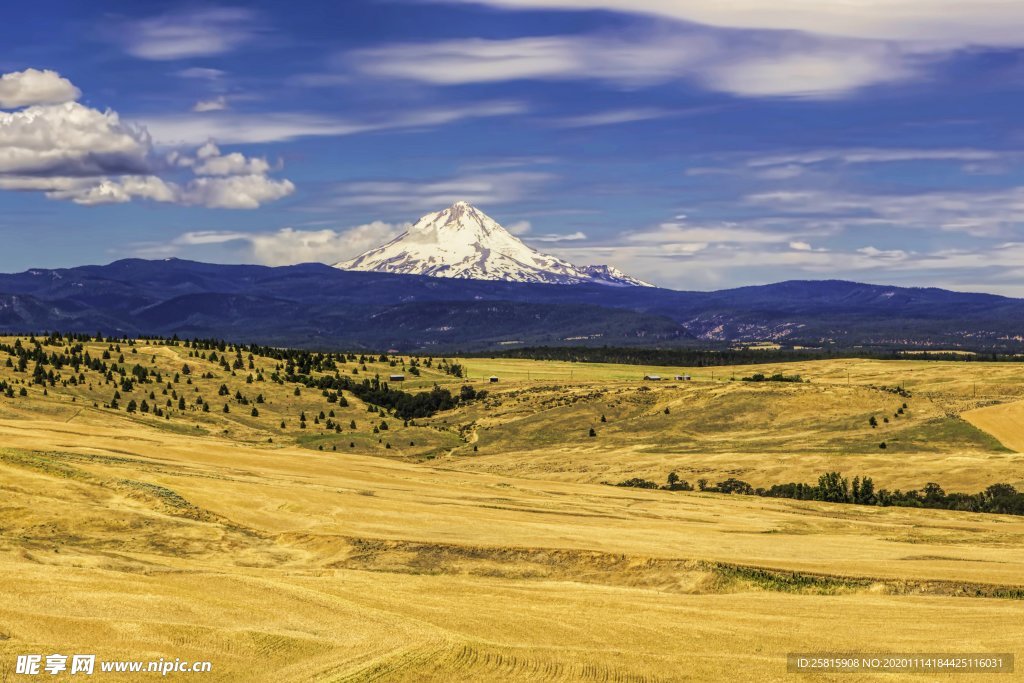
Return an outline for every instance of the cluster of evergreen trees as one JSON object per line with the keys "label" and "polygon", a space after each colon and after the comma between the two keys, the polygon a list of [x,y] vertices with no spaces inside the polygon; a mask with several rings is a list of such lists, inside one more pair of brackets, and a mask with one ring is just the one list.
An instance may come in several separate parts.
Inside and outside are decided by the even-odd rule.
{"label": "cluster of evergreen trees", "polygon": [[389,409],[398,417],[405,420],[430,417],[438,412],[454,408],[461,401],[469,401],[486,397],[486,391],[477,391],[469,386],[461,387],[459,395],[453,395],[450,390],[435,385],[430,391],[412,393],[392,388],[378,378],[358,380],[345,376],[337,375],[322,375],[316,377],[304,374],[286,374],[284,381],[296,383],[328,393],[346,390],[367,403]]}
{"label": "cluster of evergreen trees", "polygon": [[[55,334],[41,340],[31,336],[24,345],[19,337],[13,344],[0,343],[0,351],[7,354],[6,366],[18,372],[28,373],[31,366],[31,383],[43,386],[55,386],[58,382],[69,385],[76,385],[86,382],[85,372],[90,371],[100,374],[105,381],[119,385],[123,391],[131,391],[135,384],[163,383],[161,372],[137,363],[129,364],[124,353],[135,355],[134,341],[108,341],[108,346],[99,357],[92,356],[84,347],[82,341],[76,338],[67,340],[70,345],[65,348],[61,336]],[[46,350],[49,346],[60,346],[62,351]],[[122,342],[127,348],[122,351]]]}
{"label": "cluster of evergreen trees", "polygon": [[[396,416],[403,419],[423,418],[454,407],[460,402],[483,398],[487,391],[476,392],[472,387],[462,387],[458,395],[436,386],[430,391],[411,393],[391,388],[378,378],[357,380],[339,375],[341,367],[350,362],[366,370],[365,363],[375,361],[408,370],[412,375],[420,375],[419,367],[433,367],[434,358],[412,359],[407,367],[403,361],[384,354],[373,356],[350,353],[327,353],[253,345],[239,345],[216,339],[179,340],[176,336],[169,340],[150,340],[154,343],[190,348],[189,355],[217,363],[227,372],[255,370],[254,359],[256,355],[279,361],[278,368],[270,378],[278,383],[293,382],[320,390],[338,402],[341,390],[348,390],[365,402],[393,410]],[[135,354],[135,340],[76,334],[52,333],[42,338],[29,337],[27,346],[19,338],[12,344],[0,344],[0,349],[9,355],[7,365],[23,373],[32,367],[32,383],[54,386],[58,382],[73,384],[86,381],[82,370],[93,370],[128,393],[135,384],[163,383],[164,379],[159,372],[137,363],[129,368],[122,350],[122,344]],[[441,358],[437,363],[438,369],[456,377],[464,376],[464,368]],[[83,348],[86,342],[108,343],[108,347],[98,359]],[[13,388],[4,384],[0,389],[4,395],[13,396]],[[246,382],[265,381],[260,372],[254,379],[250,372]],[[193,370],[185,363],[180,374],[188,377]],[[61,347],[61,351],[46,351],[49,346]],[[146,412],[140,404],[131,407]],[[208,405],[202,402],[202,410],[209,411]],[[116,398],[111,407],[117,407]]]}
{"label": "cluster of evergreen trees", "polygon": [[[820,476],[816,485],[801,483],[776,484],[769,488],[755,487],[739,479],[730,478],[713,485],[702,479],[697,482],[697,489],[710,492],[850,504],[929,508],[1000,514],[1024,515],[1024,493],[1007,483],[996,483],[977,493],[947,493],[939,484],[929,483],[919,490],[898,490],[877,489],[871,477],[854,477],[852,481],[837,472],[830,472]],[[615,485],[640,488],[672,490],[693,490],[692,486],[674,473],[669,474],[666,486],[640,478],[631,478]]]}

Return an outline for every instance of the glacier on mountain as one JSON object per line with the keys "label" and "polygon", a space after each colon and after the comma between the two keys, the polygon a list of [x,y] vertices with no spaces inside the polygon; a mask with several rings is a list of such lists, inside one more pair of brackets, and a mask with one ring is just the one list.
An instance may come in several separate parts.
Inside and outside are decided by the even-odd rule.
{"label": "glacier on mountain", "polygon": [[334,266],[346,270],[383,272],[453,278],[553,284],[595,283],[619,286],[653,286],[606,265],[578,267],[562,259],[542,253],[528,246],[483,212],[465,202],[458,202],[443,210],[428,214],[392,241]]}

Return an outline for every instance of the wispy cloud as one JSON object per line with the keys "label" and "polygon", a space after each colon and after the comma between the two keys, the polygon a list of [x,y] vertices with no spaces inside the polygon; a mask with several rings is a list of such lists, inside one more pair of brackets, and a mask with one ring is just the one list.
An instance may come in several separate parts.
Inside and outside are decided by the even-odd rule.
{"label": "wispy cloud", "polygon": [[766,34],[744,40],[721,32],[677,28],[643,33],[528,37],[494,40],[473,38],[433,42],[394,44],[349,52],[341,58],[345,68],[370,77],[409,80],[441,86],[521,80],[596,80],[627,88],[687,79],[706,88],[743,97],[833,98],[870,86],[901,81],[918,74],[923,56],[888,44],[849,40],[826,40],[805,36]]}
{"label": "wispy cloud", "polygon": [[573,128],[594,127],[637,122],[664,118],[673,115],[672,111],[659,108],[637,108],[633,109],[618,109],[556,119],[551,122],[558,127]]}
{"label": "wispy cloud", "polygon": [[190,67],[174,72],[180,78],[214,81],[224,78],[228,73],[219,69],[204,67]]}
{"label": "wispy cloud", "polygon": [[261,33],[257,13],[247,8],[219,8],[214,7],[185,12],[173,12],[129,22],[119,26],[115,39],[121,42],[128,53],[143,59],[154,60],[174,60],[228,53],[253,40]]}
{"label": "wispy cloud", "polygon": [[322,208],[387,206],[405,211],[432,211],[461,200],[486,208],[521,201],[529,197],[542,187],[557,179],[553,174],[534,171],[508,171],[467,173],[440,180],[419,181],[409,180],[378,180],[347,183],[337,186],[332,193],[332,197]]}
{"label": "wispy cloud", "polygon": [[382,115],[375,118],[351,119],[329,115],[292,112],[256,112],[208,111],[201,114],[171,114],[144,116],[139,118],[159,144],[167,145],[186,144],[200,144],[212,138],[224,144],[281,142],[306,137],[333,137],[385,130],[427,128],[444,125],[469,119],[507,116],[528,111],[525,104],[512,101],[486,101],[458,106],[430,108]]}
{"label": "wispy cloud", "polygon": [[1006,152],[982,149],[966,148],[851,148],[847,149],[835,148],[802,151],[786,154],[755,157],[747,161],[748,166],[758,167],[762,166],[809,165],[828,163],[855,164],[890,163],[918,161],[950,161],[979,162],[992,161],[1005,157]]}
{"label": "wispy cloud", "polygon": [[777,216],[828,216],[847,226],[876,225],[915,230],[961,233],[978,237],[1024,238],[1024,187],[1013,187],[995,191],[937,191],[912,194],[860,194],[851,192],[808,190],[768,192],[748,195],[744,201],[748,204],[770,212]]}
{"label": "wispy cloud", "polygon": [[228,99],[224,96],[218,96],[211,99],[197,101],[192,109],[193,112],[200,113],[216,111],[223,111],[229,108]]}
{"label": "wispy cloud", "polygon": [[762,0],[733,0],[729,2],[709,2],[705,0],[443,0],[518,9],[609,10],[633,14],[642,14],[724,28],[776,31],[793,31],[820,35],[881,41],[893,41],[953,48],[977,46],[1007,47],[1024,45],[1024,36],[1018,29],[1024,22],[1024,5],[1002,0],[975,0],[969,3],[934,0],[901,0],[897,2],[849,2],[841,4],[800,0],[777,0],[767,3]]}
{"label": "wispy cloud", "polygon": [[587,236],[584,232],[580,231],[564,234],[548,234],[529,237],[531,241],[547,243],[572,242],[586,240]]}

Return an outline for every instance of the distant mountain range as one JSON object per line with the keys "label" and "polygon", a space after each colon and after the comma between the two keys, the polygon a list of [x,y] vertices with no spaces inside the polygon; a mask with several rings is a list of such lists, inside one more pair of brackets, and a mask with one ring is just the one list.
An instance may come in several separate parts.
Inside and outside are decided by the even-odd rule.
{"label": "distant mountain range", "polygon": [[207,264],[173,259],[160,261],[130,259],[104,265],[0,275],[0,330],[23,332],[52,330],[219,338],[308,348],[397,349],[405,351],[444,352],[543,344],[640,345],[652,346],[715,345],[771,341],[803,345],[1021,349],[1024,336],[1024,300],[932,289],[901,288],[836,281],[796,281],[712,292],[684,292],[637,286],[610,287],[590,281],[573,284],[541,284],[351,271],[318,264],[277,267]]}
{"label": "distant mountain range", "polygon": [[540,252],[528,246],[486,214],[466,202],[457,202],[446,209],[425,215],[405,232],[390,242],[334,267],[342,269],[453,278],[528,283],[563,284],[594,283],[617,286],[653,286],[607,265],[578,267],[564,260]]}

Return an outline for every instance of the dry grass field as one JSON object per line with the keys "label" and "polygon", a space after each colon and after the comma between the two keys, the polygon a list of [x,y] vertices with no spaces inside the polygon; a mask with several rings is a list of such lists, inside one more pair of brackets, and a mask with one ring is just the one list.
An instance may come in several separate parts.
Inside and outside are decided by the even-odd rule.
{"label": "dry grass field", "polygon": [[[468,358],[469,383],[489,396],[412,423],[375,411],[347,391],[345,407],[314,390],[271,380],[279,361],[256,356],[233,371],[184,347],[142,342],[132,345],[85,344],[92,357],[160,372],[162,380],[122,390],[91,369],[67,385],[68,367],[52,385],[31,384],[33,368],[0,367],[13,395],[0,402],[0,681],[33,680],[12,673],[15,654],[90,652],[104,659],[184,659],[213,661],[213,673],[167,676],[169,680],[278,681],[636,681],[787,680],[785,654],[792,651],[1024,652],[1024,517],[610,487],[599,482],[678,471],[685,479],[739,477],[756,484],[811,480],[828,469],[871,475],[881,487],[919,487],[932,480],[951,490],[976,491],[998,481],[1024,486],[1018,427],[1003,429],[1014,400],[1024,397],[1024,368],[1008,364],[901,361],[829,361],[688,371],[692,382],[643,383],[644,368]],[[403,385],[411,391],[465,383],[439,370],[436,362]],[[408,361],[348,363],[338,372],[387,377]],[[738,380],[755,372],[800,374],[809,384],[747,383]],[[850,681],[880,678],[837,675],[800,678]],[[881,389],[905,385],[909,397]],[[130,400],[151,410],[125,412]],[[117,389],[120,409],[108,408]]]}

